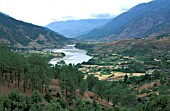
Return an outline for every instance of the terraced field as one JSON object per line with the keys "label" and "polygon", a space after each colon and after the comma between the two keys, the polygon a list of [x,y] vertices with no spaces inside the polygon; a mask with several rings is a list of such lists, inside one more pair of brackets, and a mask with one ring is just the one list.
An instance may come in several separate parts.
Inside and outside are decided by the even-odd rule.
{"label": "terraced field", "polygon": [[151,74],[155,71],[168,72],[170,72],[169,68],[170,66],[170,48],[169,50],[170,44],[170,37],[168,33],[167,35],[163,35],[156,38],[142,39],[132,39],[119,41],[115,41],[106,43],[98,43],[90,42],[80,43],[75,46],[87,50],[89,55],[94,57],[87,62],[84,62],[79,69],[81,71],[88,74],[92,74],[99,78],[101,80],[109,80],[113,81],[122,80],[127,73],[128,77],[145,75],[146,74]]}

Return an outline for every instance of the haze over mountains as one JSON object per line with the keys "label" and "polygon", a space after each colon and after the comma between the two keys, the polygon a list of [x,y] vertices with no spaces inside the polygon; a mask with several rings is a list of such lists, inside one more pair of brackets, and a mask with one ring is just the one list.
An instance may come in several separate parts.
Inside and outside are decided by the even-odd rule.
{"label": "haze over mountains", "polygon": [[136,6],[132,8],[128,11],[112,19],[90,19],[76,20],[72,20],[61,22],[54,22],[47,25],[48,28],[38,26],[20,21],[16,20],[8,15],[0,13],[0,41],[11,45],[11,46],[23,48],[24,47],[38,47],[57,46],[61,46],[70,41],[70,39],[63,37],[63,35],[70,38],[75,38],[80,40],[101,41],[107,41],[124,39],[131,38],[137,38],[154,37],[163,34],[170,33],[170,0],[155,0],[148,3],[143,3]]}
{"label": "haze over mountains", "polygon": [[103,28],[99,29],[95,29],[86,34],[80,36],[78,39],[83,40],[106,40],[106,41],[110,40],[114,40],[130,38],[135,38],[150,37],[154,37],[161,34],[165,34],[170,32],[170,0],[154,0],[154,1],[147,3],[143,3],[136,6],[132,8],[128,11],[118,16],[104,26]]}
{"label": "haze over mountains", "polygon": [[64,37],[61,35],[47,28],[38,26],[20,21],[17,20],[5,14],[1,13],[0,14],[0,42],[2,42],[11,46],[19,48],[25,48],[42,47],[54,47],[52,46],[58,47],[64,45],[64,44],[69,42],[69,39]]}
{"label": "haze over mountains", "polygon": [[112,20],[110,19],[82,19],[78,20],[74,20],[62,21],[58,21],[51,23],[46,26],[47,27],[52,30],[64,35],[65,36],[70,38],[74,38],[87,33],[91,31],[92,29],[97,28],[103,28],[101,27],[110,21]]}

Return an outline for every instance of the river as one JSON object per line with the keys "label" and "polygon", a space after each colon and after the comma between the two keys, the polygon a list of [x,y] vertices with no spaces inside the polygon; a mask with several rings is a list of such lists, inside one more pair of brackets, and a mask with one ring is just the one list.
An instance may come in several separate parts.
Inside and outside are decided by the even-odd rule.
{"label": "river", "polygon": [[67,64],[71,63],[77,65],[75,64],[81,63],[85,61],[86,62],[93,57],[86,55],[87,52],[84,50],[77,49],[76,50],[75,45],[68,45],[62,49],[45,49],[44,51],[60,52],[61,52],[65,53],[66,56],[62,58],[55,58],[51,60],[50,59],[50,63],[54,65],[59,61],[64,60],[66,64]]}

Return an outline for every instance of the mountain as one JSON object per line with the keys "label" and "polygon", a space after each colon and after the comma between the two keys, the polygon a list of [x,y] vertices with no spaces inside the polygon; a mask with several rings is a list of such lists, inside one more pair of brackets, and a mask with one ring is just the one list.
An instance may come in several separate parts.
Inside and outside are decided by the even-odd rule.
{"label": "mountain", "polygon": [[69,42],[70,40],[47,28],[39,26],[34,25],[29,23],[24,23],[26,22],[19,21],[7,15],[0,12],[0,42],[2,42],[6,44],[8,44],[14,47],[19,48],[25,48],[42,47],[54,47],[52,46],[58,47],[64,45],[64,44]]}
{"label": "mountain", "polygon": [[154,37],[158,35],[165,34],[170,32],[170,0],[155,0],[148,3],[143,3],[136,6],[132,8],[126,12],[116,17],[111,21],[105,25],[102,29],[95,29],[90,32],[87,34],[82,35],[77,39],[86,40],[115,40],[120,39],[135,38],[150,37]]}
{"label": "mountain", "polygon": [[66,36],[66,37],[73,38],[77,37],[83,34],[85,34],[91,31],[91,30],[97,28],[95,27],[100,28],[111,20],[112,19],[83,19],[81,20],[76,20],[60,21],[51,23],[46,26],[48,28],[52,30],[60,33]]}

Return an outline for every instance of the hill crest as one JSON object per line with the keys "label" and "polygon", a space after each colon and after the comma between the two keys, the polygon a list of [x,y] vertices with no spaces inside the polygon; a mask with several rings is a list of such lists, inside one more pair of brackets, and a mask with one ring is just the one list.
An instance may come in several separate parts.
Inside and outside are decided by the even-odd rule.
{"label": "hill crest", "polygon": [[105,41],[111,40],[115,40],[131,38],[137,38],[154,37],[163,34],[169,33],[170,31],[170,11],[169,4],[170,6],[170,1],[166,0],[156,0],[148,3],[143,3],[136,6],[132,8],[128,11],[120,15],[113,19],[109,22],[101,29],[95,29],[88,33],[80,36],[78,39],[85,40],[107,40]]}
{"label": "hill crest", "polygon": [[20,48],[25,48],[42,47],[53,47],[53,46],[57,47],[61,46],[70,41],[70,40],[59,34],[49,29],[44,27],[38,26],[28,23],[26,23],[22,21],[17,20],[5,14],[1,13],[0,14],[0,42],[7,44],[13,47]]}

